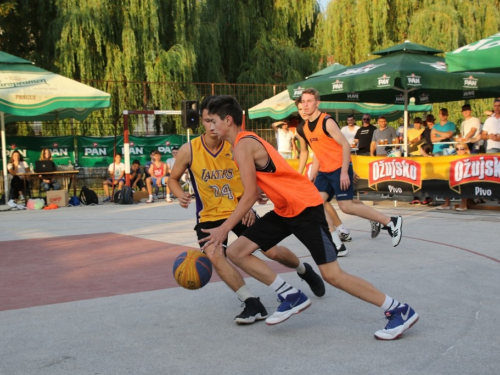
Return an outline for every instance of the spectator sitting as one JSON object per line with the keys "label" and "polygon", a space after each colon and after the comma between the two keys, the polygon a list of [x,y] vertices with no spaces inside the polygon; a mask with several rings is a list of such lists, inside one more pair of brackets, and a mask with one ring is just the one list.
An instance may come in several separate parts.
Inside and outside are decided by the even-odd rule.
{"label": "spectator sitting", "polygon": [[139,160],[134,160],[131,165],[130,181],[131,187],[134,191],[138,188],[142,191],[146,191],[145,184],[142,178],[142,173]]}
{"label": "spectator sitting", "polygon": [[[470,150],[467,143],[463,142],[459,142],[458,144],[457,142],[455,149],[456,149],[456,153],[457,155],[462,156],[470,154]],[[447,197],[445,199],[445,203],[437,208],[439,210],[451,210],[452,208],[450,204],[450,199],[451,198]],[[462,198],[459,207],[456,208],[456,211],[466,211],[467,209],[467,198]]]}
{"label": "spectator sitting", "polygon": [[[168,165],[161,161],[161,154],[158,150],[153,152],[154,162],[150,165],[149,172],[150,176],[146,180],[147,189],[149,194],[149,198],[145,203],[151,203],[154,201],[153,196],[153,186],[157,186],[158,188],[162,186],[166,186],[168,179],[167,175],[168,171]],[[170,203],[172,200],[169,194],[167,194],[166,201]]]}
{"label": "spectator sitting", "polygon": [[116,154],[114,158],[114,163],[110,163],[108,170],[110,174],[110,178],[106,179],[103,183],[104,192],[106,197],[104,198],[103,202],[107,202],[111,201],[111,196],[109,192],[109,187],[114,187],[112,186],[118,185],[118,190],[121,190],[125,182],[124,174],[125,172],[125,165],[121,161],[121,154]]}
{"label": "spectator sitting", "polygon": [[[56,181],[55,180],[53,176],[49,176],[45,175],[45,176],[40,175],[41,180],[40,184],[40,188],[44,190],[44,191],[55,190],[59,190],[60,188],[60,184]],[[52,160],[52,154],[50,150],[51,149],[45,148],[41,150],[40,160],[43,161],[47,161],[53,164],[53,169],[55,172],[56,168],[54,163]]]}
{"label": "spectator sitting", "polygon": [[12,152],[7,168],[8,171],[12,177],[11,184],[11,195],[12,199],[8,202],[15,204],[14,200],[17,200],[18,204],[25,204],[25,198],[23,194],[23,190],[25,187],[25,185],[28,190],[30,185],[29,179],[26,179],[25,176],[19,176],[19,174],[27,173],[31,172],[28,165],[24,160],[21,154],[17,150]]}
{"label": "spectator sitting", "polygon": [[441,108],[439,112],[440,122],[437,124],[435,124],[431,131],[431,140],[433,144],[433,152],[434,156],[438,156],[443,155],[444,149],[449,146],[446,144],[434,144],[436,143],[447,142],[451,141],[451,137],[452,137],[455,131],[455,123],[448,121],[448,110],[445,108]]}
{"label": "spectator sitting", "polygon": [[496,99],[494,102],[494,111],[493,115],[486,120],[483,127],[481,134],[482,139],[487,141],[486,153],[500,153],[500,99]]}
{"label": "spectator sitting", "polygon": [[154,152],[157,150],[154,150],[150,152],[150,161],[146,162],[144,168],[144,178],[147,179],[148,177],[152,177],[149,174],[149,169],[151,165],[154,161]]}
{"label": "spectator sitting", "polygon": [[[167,159],[166,163],[168,172],[167,173],[167,177],[171,176],[170,175],[170,172],[172,169],[175,163],[177,156],[179,148],[180,147],[174,146],[172,149],[172,157]],[[167,196],[168,194],[172,200],[174,195],[170,193],[170,189],[167,183]],[[184,174],[181,179],[185,184],[185,179]]]}

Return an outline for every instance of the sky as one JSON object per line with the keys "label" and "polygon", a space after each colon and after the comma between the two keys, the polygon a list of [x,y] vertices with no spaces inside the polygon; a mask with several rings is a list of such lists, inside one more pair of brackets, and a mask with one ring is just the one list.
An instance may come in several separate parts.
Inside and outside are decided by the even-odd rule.
{"label": "sky", "polygon": [[327,4],[328,6],[328,2],[329,4],[331,0],[318,0],[318,1],[320,4],[324,12],[325,9],[326,11]]}

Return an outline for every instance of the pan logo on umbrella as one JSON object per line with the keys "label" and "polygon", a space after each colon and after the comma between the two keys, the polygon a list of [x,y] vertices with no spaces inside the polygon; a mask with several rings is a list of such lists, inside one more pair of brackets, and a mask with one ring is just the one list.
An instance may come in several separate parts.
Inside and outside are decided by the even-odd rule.
{"label": "pan logo on umbrella", "polygon": [[463,94],[463,98],[465,99],[474,98],[476,96],[476,92],[474,90],[470,90],[468,91],[464,91]]}
{"label": "pan logo on umbrella", "polygon": [[464,79],[464,85],[463,87],[467,89],[476,89],[478,88],[477,84],[478,82],[478,78],[474,78],[472,75]]}
{"label": "pan logo on umbrella", "polygon": [[347,100],[352,101],[358,101],[360,100],[359,95],[359,93],[355,92],[351,92],[353,93],[348,93],[347,96]]}
{"label": "pan logo on umbrella", "polygon": [[386,87],[390,86],[390,76],[387,76],[385,73],[382,77],[378,77],[378,83],[377,87]]}
{"label": "pan logo on umbrella", "polygon": [[408,86],[421,86],[421,82],[420,78],[422,77],[418,76],[416,76],[413,72],[411,75],[407,76],[407,82]]}
{"label": "pan logo on umbrella", "polygon": [[395,103],[404,103],[405,101],[404,95],[403,94],[399,94],[395,96]]}
{"label": "pan logo on umbrella", "polygon": [[348,69],[342,73],[341,73],[336,76],[332,76],[328,78],[334,78],[344,76],[348,76],[353,75],[366,73],[381,66],[386,65],[384,64],[370,64],[357,68],[352,69]]}
{"label": "pan logo on umbrella", "polygon": [[424,93],[419,96],[419,102],[422,103],[428,103],[430,100],[429,95]]}
{"label": "pan logo on umbrella", "polygon": [[304,89],[305,88],[303,88],[299,86],[300,87],[297,87],[294,91],[294,97],[298,97],[301,96]]}
{"label": "pan logo on umbrella", "polygon": [[332,82],[332,92],[338,91],[342,91],[345,89],[343,88],[344,82],[337,79],[335,82]]}

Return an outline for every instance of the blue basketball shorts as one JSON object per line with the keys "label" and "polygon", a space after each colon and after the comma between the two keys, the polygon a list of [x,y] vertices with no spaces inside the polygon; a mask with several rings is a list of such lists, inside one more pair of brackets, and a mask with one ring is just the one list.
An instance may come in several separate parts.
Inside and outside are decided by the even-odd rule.
{"label": "blue basketball shorts", "polygon": [[319,192],[324,192],[328,194],[328,201],[336,197],[337,201],[344,200],[352,200],[354,196],[353,181],[353,169],[351,163],[348,169],[348,173],[350,182],[349,186],[347,190],[341,190],[340,184],[341,168],[338,169],[332,172],[318,172],[314,183]]}

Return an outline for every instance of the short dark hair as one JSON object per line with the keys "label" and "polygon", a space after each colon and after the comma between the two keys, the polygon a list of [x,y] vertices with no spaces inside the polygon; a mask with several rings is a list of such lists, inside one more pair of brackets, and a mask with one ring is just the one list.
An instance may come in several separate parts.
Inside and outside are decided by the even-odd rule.
{"label": "short dark hair", "polygon": [[295,101],[295,105],[298,107],[299,104],[301,104],[302,96],[300,96],[296,98]]}
{"label": "short dark hair", "polygon": [[386,117],[381,115],[381,116],[378,117],[378,121],[379,120],[381,119],[386,120]]}
{"label": "short dark hair", "polygon": [[347,119],[353,118],[353,120],[355,116],[353,115],[355,114],[348,114],[347,117]]}
{"label": "short dark hair", "polygon": [[200,114],[202,114],[203,110],[208,109],[209,102],[213,99],[217,97],[216,96],[210,95],[208,96],[206,96],[202,101],[200,105]]}
{"label": "short dark hair", "polygon": [[123,156],[119,153],[117,153],[113,156],[115,157],[118,156],[122,157]]}
{"label": "short dark hair", "polygon": [[434,123],[435,122],[435,118],[432,114],[428,114],[426,117],[426,122],[430,122]]}
{"label": "short dark hair", "polygon": [[179,149],[179,147],[177,146],[173,146],[172,149],[172,151],[178,151]]}
{"label": "short dark hair", "polygon": [[444,115],[447,116],[449,115],[448,110],[447,108],[441,108],[439,112]]}
{"label": "short dark hair", "polygon": [[208,106],[208,110],[210,114],[214,114],[220,117],[221,119],[227,116],[231,116],[233,118],[233,122],[238,126],[242,126],[243,111],[240,105],[234,97],[229,95],[222,95],[210,100]]}
{"label": "short dark hair", "polygon": [[420,124],[422,123],[422,119],[419,117],[415,117],[413,121],[414,123],[418,123]]}
{"label": "short dark hair", "polygon": [[462,107],[462,111],[467,110],[471,110],[471,108],[470,104],[464,104]]}
{"label": "short dark hair", "polygon": [[132,164],[135,164],[140,166],[140,161],[136,159],[136,160],[133,161]]}
{"label": "short dark hair", "polygon": [[153,153],[153,155],[160,155],[161,157],[161,154],[159,150],[154,150]]}

